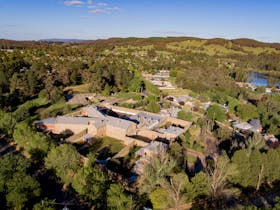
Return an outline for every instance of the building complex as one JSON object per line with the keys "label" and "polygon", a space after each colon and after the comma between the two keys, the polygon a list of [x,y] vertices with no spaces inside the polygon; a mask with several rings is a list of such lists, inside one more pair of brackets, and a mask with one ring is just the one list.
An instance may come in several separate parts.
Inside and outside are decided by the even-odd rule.
{"label": "building complex", "polygon": [[[58,116],[54,118],[50,118],[36,122],[35,125],[38,129],[58,134],[65,132],[74,134],[67,140],[74,142],[92,138],[101,138],[106,136],[121,140],[124,145],[134,144],[142,147],[146,146],[153,141],[161,141],[167,143],[175,140],[180,135],[186,132],[192,123],[190,122],[162,115],[142,111],[104,104],[100,107],[92,106],[87,106],[82,108],[78,111],[64,116]],[[107,113],[115,113],[113,115]]]}

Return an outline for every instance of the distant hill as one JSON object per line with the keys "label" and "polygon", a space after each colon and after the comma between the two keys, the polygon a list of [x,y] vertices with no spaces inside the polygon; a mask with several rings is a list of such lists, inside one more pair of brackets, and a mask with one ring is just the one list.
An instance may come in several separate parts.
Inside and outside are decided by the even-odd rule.
{"label": "distant hill", "polygon": [[98,46],[106,45],[107,46],[116,46],[127,45],[140,46],[149,45],[153,44],[159,46],[163,46],[170,43],[177,42],[182,42],[190,40],[191,41],[203,41],[204,45],[217,45],[224,46],[228,44],[232,44],[236,46],[258,48],[256,47],[265,48],[272,48],[280,50],[280,43],[268,43],[246,38],[235,39],[229,40],[230,39],[217,38],[207,39],[192,37],[161,37],[139,38],[135,37],[121,38],[115,37],[117,38],[102,39],[94,40],[72,39],[60,39],[56,38],[48,39],[42,39],[38,41],[20,41],[12,40],[0,39],[0,48],[20,48],[30,46],[34,47],[47,44],[58,43],[81,44],[92,44]]}
{"label": "distant hill", "polygon": [[90,40],[83,42],[86,43],[104,44],[113,45],[137,45],[162,44],[166,44],[174,42],[179,42],[191,40],[195,40],[206,41],[206,45],[214,44],[217,45],[222,45],[222,46],[230,42],[236,45],[250,47],[263,47],[274,48],[280,50],[280,43],[269,43],[258,41],[253,39],[243,38],[235,39],[229,40],[231,39],[218,38],[206,39],[194,37],[155,37],[145,38],[129,37],[127,38],[118,38],[100,39],[92,41]]}
{"label": "distant hill", "polygon": [[75,39],[65,39],[53,38],[51,39],[42,39],[38,41],[41,42],[48,42],[63,43],[80,43],[88,41],[89,40]]}

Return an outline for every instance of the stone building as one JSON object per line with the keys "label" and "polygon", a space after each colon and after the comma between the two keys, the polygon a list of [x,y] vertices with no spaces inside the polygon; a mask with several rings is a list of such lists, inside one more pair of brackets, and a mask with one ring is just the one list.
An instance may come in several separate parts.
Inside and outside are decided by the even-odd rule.
{"label": "stone building", "polygon": [[[82,132],[87,131],[86,133],[92,134],[95,137],[102,137],[106,136],[122,140],[130,136],[136,135],[136,123],[126,120],[114,117],[104,115],[100,112],[94,107],[90,106],[91,107],[84,107],[81,111],[77,112],[78,116],[59,116],[55,118],[50,118],[40,121],[36,122],[35,124],[37,128],[42,130],[51,132],[55,134],[59,134],[66,131],[71,131],[75,136]],[[80,115],[83,114],[83,116]]]}
{"label": "stone building", "polygon": [[[134,143],[139,146],[145,146],[150,142],[159,139],[169,141],[173,141],[180,135],[188,130],[192,123],[175,118],[164,116],[157,114],[130,109],[114,106],[110,106],[110,110],[116,113],[126,114],[126,118],[115,117],[105,114],[101,111],[103,108],[99,108],[92,106],[87,106],[76,112],[63,116],[59,116],[55,118],[50,118],[36,122],[35,125],[38,129],[56,134],[59,134],[65,132],[71,133],[75,136],[70,137],[71,142],[76,142],[80,139],[85,139],[84,135],[90,134],[91,136],[99,138],[106,136],[121,140],[126,145]],[[142,139],[148,139],[148,141]]]}

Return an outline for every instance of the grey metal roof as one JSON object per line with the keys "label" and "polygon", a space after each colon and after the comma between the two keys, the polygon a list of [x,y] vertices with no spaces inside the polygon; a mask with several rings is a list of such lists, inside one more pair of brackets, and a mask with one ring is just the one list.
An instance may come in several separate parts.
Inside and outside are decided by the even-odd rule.
{"label": "grey metal roof", "polygon": [[161,121],[163,118],[157,115],[149,113],[141,112],[137,115],[140,119],[141,118],[153,120],[156,120]]}
{"label": "grey metal roof", "polygon": [[96,107],[92,106],[89,106],[82,109],[82,111],[83,109],[86,113],[87,111],[88,117],[96,117],[103,118],[105,117],[99,110],[98,111]]}
{"label": "grey metal roof", "polygon": [[140,124],[140,126],[145,126],[149,128],[147,129],[153,129],[159,125],[157,124],[159,124],[166,119],[166,117],[158,116],[159,115],[143,112],[141,112],[136,115],[137,116],[132,116],[132,118],[137,120]]}
{"label": "grey metal roof", "polygon": [[95,120],[94,118],[82,117],[70,117],[64,116],[60,116],[56,118],[56,123],[59,124],[72,124],[83,125],[87,125],[90,121],[91,120]]}
{"label": "grey metal roof", "polygon": [[179,127],[173,126],[169,126],[167,129],[163,128],[157,129],[158,132],[165,134],[172,134],[176,136],[177,136],[181,135],[184,131],[185,130]]}
{"label": "grey metal roof", "polygon": [[111,126],[125,129],[129,128],[130,126],[134,124],[136,125],[135,123],[127,120],[125,120],[118,118],[107,116],[106,119],[105,118],[107,124]]}
{"label": "grey metal roof", "polygon": [[152,141],[154,142],[149,143],[147,146],[140,149],[136,152],[136,155],[141,156],[145,155],[145,151],[150,151],[155,154],[155,155],[160,154],[164,151],[166,150],[167,146],[166,144],[156,141]]}
{"label": "grey metal roof", "polygon": [[49,124],[55,124],[56,120],[56,118],[49,118],[42,120],[35,123]]}
{"label": "grey metal roof", "polygon": [[61,116],[63,117],[57,117],[56,122],[56,123],[61,124],[72,124],[83,125],[87,125],[91,122],[97,128],[107,125],[114,127],[116,127],[126,129],[132,125],[135,124],[136,126],[136,124],[130,121],[125,120],[113,117],[107,116],[103,118],[98,118],[80,117],[67,117]]}
{"label": "grey metal roof", "polygon": [[245,122],[235,122],[231,125],[233,125],[233,127],[243,130],[248,130],[252,128],[252,127],[249,123]]}
{"label": "grey metal roof", "polygon": [[256,128],[262,128],[262,127],[261,123],[259,119],[251,119],[253,120],[249,120],[251,121],[249,122],[251,126],[255,127]]}
{"label": "grey metal roof", "polygon": [[89,106],[82,109],[83,110],[88,113],[88,117],[80,116],[73,117],[67,116],[59,116],[56,118],[49,118],[38,122],[38,123],[49,124],[64,124],[66,128],[67,126],[68,125],[72,124],[79,125],[90,125],[90,124],[96,127],[97,128],[99,128],[103,126],[110,126],[125,129],[129,128],[132,125],[136,125],[135,123],[131,121],[118,118],[104,115],[100,112],[98,111],[96,107],[92,106]]}

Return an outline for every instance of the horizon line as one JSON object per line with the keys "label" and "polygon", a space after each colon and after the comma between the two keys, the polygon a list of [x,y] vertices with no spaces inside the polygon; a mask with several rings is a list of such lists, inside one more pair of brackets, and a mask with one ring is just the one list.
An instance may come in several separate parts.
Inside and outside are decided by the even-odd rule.
{"label": "horizon line", "polygon": [[270,41],[262,41],[261,39],[245,37],[227,38],[223,37],[219,37],[215,36],[206,38],[207,37],[195,36],[113,36],[111,37],[100,37],[93,39],[73,38],[52,38],[32,39],[13,39],[4,37],[0,37],[0,40],[17,41],[22,42],[26,41],[27,42],[36,42],[52,40],[67,40],[85,41],[83,42],[90,41],[106,40],[113,39],[127,39],[131,38],[140,39],[161,38],[191,38],[208,40],[217,39],[221,39],[225,40],[230,41],[241,39],[247,39],[259,42],[270,44],[280,44],[280,42]]}

